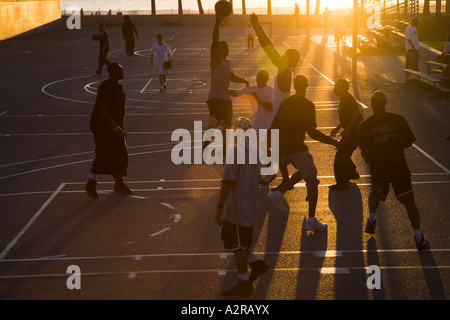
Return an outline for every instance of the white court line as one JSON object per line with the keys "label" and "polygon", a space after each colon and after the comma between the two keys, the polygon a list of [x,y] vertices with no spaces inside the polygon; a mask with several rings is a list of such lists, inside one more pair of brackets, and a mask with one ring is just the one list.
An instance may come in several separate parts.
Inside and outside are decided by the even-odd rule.
{"label": "white court line", "polygon": [[445,167],[435,159],[423,150],[420,148],[415,144],[413,144],[413,147],[421,153],[430,160],[436,165],[443,170],[448,174],[450,175],[450,170]]}
{"label": "white court line", "polygon": [[[209,190],[211,191],[220,190],[220,186],[212,187],[174,187],[170,188],[159,186],[157,188],[153,188],[133,189],[134,192],[144,192],[165,191],[163,192],[172,191],[178,191]],[[53,191],[32,191],[30,192],[24,192],[4,194],[0,194],[0,197],[23,196],[45,194],[49,194]],[[414,185],[439,184],[450,184],[450,181],[420,181],[411,183]],[[64,191],[60,191],[59,194],[70,194],[85,193],[85,190],[68,190]],[[107,190],[98,190],[99,193],[109,194],[113,192],[112,188]],[[85,184],[85,182],[67,182],[66,185],[78,185]],[[294,188],[306,187],[306,183],[298,183],[294,185]],[[357,187],[364,186],[371,186],[371,183],[356,183]],[[148,199],[147,197],[135,196],[128,196],[132,198],[143,199]],[[318,187],[328,187],[333,184],[319,184]],[[98,182],[98,184],[110,184],[115,182]],[[136,182],[128,181],[129,184],[138,183]],[[212,182],[214,179],[209,180],[205,179],[203,180]],[[156,183],[157,181],[151,182],[144,182],[147,183]],[[219,182],[220,178],[215,181]],[[446,172],[442,174],[447,175]]]}
{"label": "white court line", "polygon": [[[227,274],[227,272],[238,272],[234,269],[222,270],[224,269],[182,269],[180,270],[150,270],[128,271],[92,272],[83,272],[83,276],[105,276],[109,275],[111,276],[126,275],[133,280],[137,275],[160,274],[178,274],[201,273],[214,273],[223,276]],[[367,266],[362,266],[360,267],[348,267],[332,268],[310,267],[299,267],[285,268],[281,267],[271,268],[267,271],[278,272],[289,272],[312,271],[317,271],[321,273],[332,274],[348,274],[353,270],[368,270]],[[406,266],[378,266],[383,270],[431,270],[450,269],[450,266],[440,265],[442,266]],[[0,279],[19,279],[32,278],[63,277],[67,278],[69,274],[65,273],[66,274],[30,274],[14,275],[0,276]]]}
{"label": "white court line", "polygon": [[[129,184],[136,184],[159,183],[163,182],[167,183],[171,183],[202,182],[220,182],[222,179],[186,179],[184,180],[161,180],[139,181],[128,181]],[[17,196],[30,195],[49,194],[54,191],[34,191],[32,192],[23,192],[4,194],[0,194],[0,197]],[[439,184],[450,183],[450,181],[436,181],[432,181],[412,182],[412,184]],[[438,173],[413,173],[412,176],[419,176],[442,175],[446,175],[448,173],[440,172]],[[168,191],[172,190],[172,189],[160,187],[156,189],[133,189],[136,191],[162,191],[160,190]],[[66,182],[65,185],[84,185],[86,182]],[[60,194],[79,193],[86,192],[80,190],[78,191],[61,191]],[[334,176],[318,176],[317,179],[334,179]],[[298,183],[293,187],[301,187],[305,186],[304,183]],[[111,184],[115,182],[103,182],[99,181],[98,184]],[[357,183],[358,186],[366,186],[371,185],[364,183]],[[182,189],[178,188],[175,190],[193,190],[193,188],[186,188]],[[369,178],[371,175],[360,175],[361,178]],[[324,187],[329,186],[329,184],[319,184],[319,186]],[[215,187],[210,189],[216,190],[220,187]],[[276,180],[280,180],[281,178],[276,177]],[[202,188],[194,188],[197,190]],[[160,203],[164,205],[166,204]]]}
{"label": "white court line", "polygon": [[[50,160],[58,159],[67,157],[71,157],[85,155],[90,155],[94,154],[95,151],[88,151],[86,152],[74,153],[70,154],[55,156],[51,157],[41,158],[24,161],[17,162],[1,165],[0,164],[0,168],[18,165],[31,163]],[[129,151],[130,150],[132,149],[143,148],[161,146],[173,145],[178,143],[180,142],[171,142],[167,143],[163,143],[144,145],[132,146],[128,146]],[[194,142],[196,142],[195,139]]]}
{"label": "white court line", "polygon": [[[223,276],[227,274],[227,272],[238,272],[234,269],[222,270],[224,269],[199,269],[195,270],[191,269],[185,269],[183,270],[150,270],[128,271],[93,272],[83,272],[83,276],[105,276],[109,275],[111,276],[126,275],[133,280],[137,275],[160,274],[178,274],[201,273],[214,273]],[[312,271],[317,271],[321,273],[332,274],[348,274],[353,270],[367,270],[369,267],[362,266],[360,267],[325,268],[317,267],[302,267],[282,268],[284,267],[271,268],[267,271],[278,272],[289,272]],[[378,266],[383,270],[431,270],[450,269],[450,266],[445,266]],[[0,279],[19,279],[32,278],[63,277],[67,278],[69,274],[65,273],[66,274],[30,274],[14,275],[0,276]]]}
{"label": "white court line", "polygon": [[59,186],[52,194],[36,213],[33,216],[23,228],[14,238],[5,248],[0,254],[0,261],[4,260],[3,259],[19,240],[31,226],[33,223],[47,207],[64,187],[66,183],[63,183],[59,185]]}
{"label": "white court line", "polygon": [[9,111],[5,111],[1,113],[0,116],[0,117],[7,113]]}
{"label": "white court line", "polygon": [[152,237],[159,235],[171,229],[169,228],[165,228],[161,230],[150,235]]}
{"label": "white court line", "polygon": [[150,83],[152,82],[153,78],[150,78],[144,87],[140,92],[142,94]]}
{"label": "white court line", "polygon": [[[80,256],[76,257],[60,256],[46,257],[32,258],[6,259],[0,260],[0,263],[17,262],[50,261],[61,261],[84,260],[125,259],[141,260],[144,258],[185,257],[215,257],[222,259],[233,256],[232,254],[220,252],[206,252],[202,253],[199,252],[195,253],[165,253],[147,254],[125,255],[88,256]],[[401,253],[410,253],[417,254],[417,249],[356,249],[354,250],[339,250],[338,252],[342,254],[340,257],[349,254],[361,254],[374,253],[378,254]],[[257,256],[284,255],[300,255],[305,254],[320,255],[321,251],[315,251],[311,250],[299,251],[294,250],[292,251],[260,252],[254,252]],[[426,250],[427,252],[440,253],[449,253],[450,249],[446,248],[431,248]]]}

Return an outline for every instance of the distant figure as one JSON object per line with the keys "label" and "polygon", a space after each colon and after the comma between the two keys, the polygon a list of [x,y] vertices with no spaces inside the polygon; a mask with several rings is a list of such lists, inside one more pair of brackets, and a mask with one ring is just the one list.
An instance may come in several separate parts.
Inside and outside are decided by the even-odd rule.
{"label": "distant figure", "polygon": [[445,46],[444,53],[446,53],[450,54],[450,34],[447,34],[446,37],[446,41]]}
{"label": "distant figure", "polygon": [[107,14],[108,16],[112,15],[112,12],[110,8]]}
{"label": "distant figure", "polygon": [[99,51],[98,64],[98,68],[96,72],[97,75],[101,75],[102,71],[104,65],[108,66],[109,62],[107,58],[109,51],[109,38],[108,33],[105,29],[103,23],[99,23],[98,28],[99,33],[97,38],[95,39],[100,42],[99,43]]}
{"label": "distant figure", "polygon": [[84,12],[82,7],[80,10],[80,16],[84,16]]}
{"label": "distant figure", "polygon": [[134,35],[135,33],[137,37],[139,40],[139,34],[134,23],[128,15],[124,16],[124,21],[122,25],[122,29],[123,37],[125,41],[126,52],[127,56],[133,56],[134,54],[134,50],[135,40]]}
{"label": "distant figure", "polygon": [[295,4],[294,15],[296,23],[296,27],[298,28],[300,27],[299,12],[300,11],[298,6],[296,2]]}
{"label": "distant figure", "polygon": [[167,76],[170,72],[164,66],[164,61],[168,61],[172,62],[172,52],[167,44],[168,43],[163,42],[163,34],[157,34],[156,37],[157,41],[152,44],[151,49],[151,66],[154,66],[154,62],[156,62],[156,67],[159,78],[160,86],[160,92],[167,90],[166,81]]}
{"label": "distant figure", "polygon": [[[445,45],[444,50],[441,54],[436,57],[436,61],[441,63],[450,64],[450,34],[447,34],[446,37],[446,41]],[[444,77],[448,77],[448,75],[445,75],[443,74]]]}
{"label": "distant figure", "polygon": [[[223,290],[222,294],[227,297],[250,297],[253,293],[253,282],[261,275],[267,271],[269,267],[264,261],[259,259],[252,251],[253,245],[253,236],[254,228],[258,222],[257,201],[258,183],[260,175],[260,164],[249,164],[249,141],[244,139],[245,161],[243,164],[239,164],[236,160],[231,163],[226,163],[223,170],[219,200],[217,207],[215,218],[217,224],[222,227],[221,236],[224,247],[224,251],[234,253],[234,261],[237,269],[238,277],[238,284],[227,290]],[[250,120],[244,117],[238,117],[233,122],[233,129],[241,129],[245,131],[251,127]],[[234,146],[234,154],[236,157],[238,146]],[[248,273],[248,265],[250,265],[251,273]]]}
{"label": "distant figure", "polygon": [[[226,129],[230,129],[232,124],[233,114],[232,102],[229,91],[230,82],[243,83],[247,86],[249,85],[248,80],[240,77],[235,74],[233,70],[231,61],[227,59],[229,52],[229,47],[226,41],[219,41],[219,26],[224,18],[216,13],[214,26],[212,34],[212,40],[210,52],[210,86],[207,99],[207,105],[209,113],[209,120],[208,129],[213,128],[217,128],[222,131],[223,136],[225,137]],[[226,155],[226,139],[223,139],[223,154]],[[207,141],[203,145],[203,150],[211,142]]]}
{"label": "distant figure", "polygon": [[[274,78],[273,116],[275,117],[281,102],[291,95],[291,84],[293,77],[293,72],[297,65],[300,59],[300,54],[298,50],[294,49],[289,49],[282,55],[279,54],[272,42],[265,32],[260,23],[256,14],[252,14],[250,17],[250,21],[257,36],[261,46],[268,57],[277,69],[277,72]],[[280,170],[282,177],[282,181],[280,186],[289,179],[289,175],[286,163],[280,162]],[[264,176],[264,183],[268,184],[276,178],[276,175]]]}
{"label": "distant figure", "polygon": [[418,38],[418,34],[417,27],[419,23],[418,18],[413,18],[410,25],[406,28],[405,32],[406,50],[407,50],[405,68],[408,69],[419,70],[418,66],[419,58],[419,54],[420,44]]}
{"label": "distant figure", "polygon": [[353,96],[349,93],[349,82],[345,79],[338,79],[335,84],[334,90],[334,94],[340,98],[338,108],[339,124],[331,131],[330,135],[332,138],[336,138],[336,134],[342,129],[341,138],[338,149],[335,156],[334,165],[334,173],[337,184],[329,186],[330,190],[349,190],[349,180],[356,180],[360,177],[352,160],[352,155],[358,146],[357,137],[358,129],[359,125],[362,120],[362,116],[357,102]]}
{"label": "distant figure", "polygon": [[248,27],[246,31],[247,35],[247,49],[253,49],[254,45],[254,31],[251,25],[252,24],[248,24]]}
{"label": "distant figure", "polygon": [[339,21],[336,21],[335,26],[335,33],[334,37],[337,49],[338,48],[340,47],[340,43],[343,37],[344,33],[344,28],[343,24]]}
{"label": "distant figure", "polygon": [[329,29],[330,14],[328,8],[329,7],[325,7],[325,9],[322,15],[324,31],[324,34],[327,34]]}
{"label": "distant figure", "polygon": [[372,94],[371,100],[371,104],[374,114],[360,124],[358,135],[358,140],[362,155],[365,161],[369,164],[371,175],[372,190],[369,196],[369,215],[366,226],[365,232],[371,234],[375,234],[376,218],[376,212],[381,201],[385,202],[391,184],[398,201],[403,204],[406,210],[414,232],[414,239],[418,249],[425,249],[429,247],[429,243],[424,237],[420,228],[420,214],[416,204],[411,182],[411,176],[405,156],[404,149],[410,147],[415,140],[414,136],[406,120],[400,115],[386,112],[385,107],[387,103],[387,97],[382,91],[377,91]]}
{"label": "distant figure", "polygon": [[124,78],[124,72],[122,66],[117,63],[112,63],[108,65],[109,79],[102,82],[98,89],[97,96],[90,122],[90,129],[93,134],[95,145],[95,150],[96,156],[92,164],[91,170],[85,189],[89,197],[96,199],[98,198],[98,194],[96,190],[96,179],[99,174],[103,174],[112,175],[116,181],[114,188],[115,192],[128,194],[133,191],[123,183],[123,177],[127,175],[128,161],[128,157],[126,141],[126,135],[124,119],[125,115],[126,99],[125,92],[120,80]]}
{"label": "distant figure", "polygon": [[305,224],[305,229],[309,231],[323,231],[327,229],[327,224],[320,223],[315,217],[318,198],[318,191],[319,181],[317,178],[317,170],[312,156],[308,150],[308,146],[304,143],[306,132],[310,138],[318,141],[335,146],[340,145],[337,141],[317,130],[316,117],[316,111],[314,103],[306,98],[306,90],[309,85],[306,77],[302,75],[297,75],[294,80],[295,94],[289,97],[282,102],[270,128],[279,130],[279,147],[280,155],[284,162],[288,162],[292,164],[297,171],[293,176],[277,190],[269,193],[268,197],[279,209],[285,212],[289,212],[289,206],[283,194],[288,191],[293,185],[303,179],[306,181],[307,197],[309,203],[308,214],[308,219]]}

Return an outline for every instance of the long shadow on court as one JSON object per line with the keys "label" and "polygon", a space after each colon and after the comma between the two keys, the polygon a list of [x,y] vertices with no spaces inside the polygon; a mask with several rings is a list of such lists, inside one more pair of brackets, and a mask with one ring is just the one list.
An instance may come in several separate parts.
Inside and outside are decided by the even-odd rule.
{"label": "long shadow on court", "polygon": [[[321,278],[321,272],[320,272],[325,260],[325,256],[319,255],[317,256],[309,254],[301,254],[300,259],[295,299],[308,300],[316,299],[318,294]],[[302,232],[300,239],[300,251],[303,252],[307,251],[324,252],[327,250],[328,242],[328,231],[316,232],[306,231],[305,228],[307,217],[304,217],[301,227]]]}
{"label": "long shadow on court", "polygon": [[[336,255],[335,266],[338,270],[346,270],[349,263],[357,267],[364,266],[364,256],[362,250],[362,239],[361,235],[363,222],[363,206],[361,193],[359,187],[355,184],[350,184],[349,190],[343,191],[336,191],[330,190],[328,198],[330,208],[335,217],[336,223],[336,251],[348,249],[361,251],[353,253],[347,253],[344,255]],[[335,273],[335,299],[348,299],[357,297],[362,298],[366,295],[367,291],[365,276],[356,276],[359,272],[350,271],[348,274]]]}
{"label": "long shadow on court", "polygon": [[[254,227],[253,244],[255,245],[263,232],[266,231],[265,248],[265,252],[275,253],[280,251],[282,244],[286,227],[288,220],[288,216],[280,211],[267,197],[268,191],[268,187],[261,187],[258,191],[257,199],[258,219],[258,224]],[[273,274],[272,269],[276,266],[278,258],[278,254],[273,254],[262,256],[257,254],[259,258],[264,260],[271,268],[254,283],[254,299],[267,299],[268,290],[272,282]],[[223,299],[221,291],[237,284],[237,272],[227,272],[217,293],[216,299]],[[231,256],[227,270],[235,270],[234,258]],[[266,229],[263,231],[266,219],[267,221]],[[249,266],[248,270],[251,271]]]}

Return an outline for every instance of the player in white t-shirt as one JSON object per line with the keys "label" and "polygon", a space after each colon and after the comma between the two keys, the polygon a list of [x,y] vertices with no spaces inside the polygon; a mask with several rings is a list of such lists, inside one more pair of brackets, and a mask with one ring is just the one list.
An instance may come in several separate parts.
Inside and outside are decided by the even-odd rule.
{"label": "player in white t-shirt", "polygon": [[166,77],[169,72],[164,66],[164,62],[168,61],[168,60],[172,62],[172,52],[167,44],[168,43],[163,42],[163,34],[157,34],[156,37],[157,41],[152,44],[151,49],[151,65],[153,66],[155,62],[156,66],[157,72],[159,76],[160,86],[160,90],[161,92],[166,90]]}
{"label": "player in white t-shirt", "polygon": [[270,78],[266,70],[260,70],[256,77],[256,81],[257,85],[249,86],[238,90],[232,89],[229,90],[231,96],[235,97],[243,95],[249,95],[254,97],[249,101],[256,102],[257,106],[252,106],[254,114],[252,122],[252,126],[255,130],[264,129],[270,129],[274,116],[272,111],[273,107],[273,87],[266,84]]}
{"label": "player in white t-shirt", "polygon": [[[258,208],[257,203],[258,187],[258,183],[260,175],[260,163],[250,164],[250,141],[243,137],[234,148],[234,152],[235,160],[230,162],[228,158],[223,171],[220,194],[215,217],[216,223],[222,227],[221,234],[225,252],[234,252],[234,259],[238,275],[238,284],[227,290],[223,290],[222,294],[227,297],[250,297],[253,293],[253,283],[258,277],[266,272],[270,267],[253,253],[253,236],[254,228],[258,222]],[[252,127],[249,119],[242,117],[238,117],[233,122],[233,129],[241,129],[245,131]],[[245,163],[239,164],[236,158],[238,145],[244,146],[245,154]],[[248,265],[250,265],[251,273],[248,272]]]}
{"label": "player in white t-shirt", "polygon": [[249,24],[247,30],[246,29],[247,39],[248,49],[253,49],[254,45],[254,31],[251,25],[252,24]]}
{"label": "player in white t-shirt", "polygon": [[405,68],[408,69],[418,70],[419,53],[420,45],[418,38],[417,26],[419,22],[418,18],[413,18],[410,25],[406,28],[405,33],[405,37],[406,51],[407,49]]}

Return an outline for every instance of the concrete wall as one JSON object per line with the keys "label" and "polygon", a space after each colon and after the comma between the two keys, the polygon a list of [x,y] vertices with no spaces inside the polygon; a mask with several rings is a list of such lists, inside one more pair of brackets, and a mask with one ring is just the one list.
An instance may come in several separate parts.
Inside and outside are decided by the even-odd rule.
{"label": "concrete wall", "polygon": [[50,23],[61,18],[60,0],[48,0],[6,1],[2,0],[0,3],[0,40],[2,40],[16,36]]}

